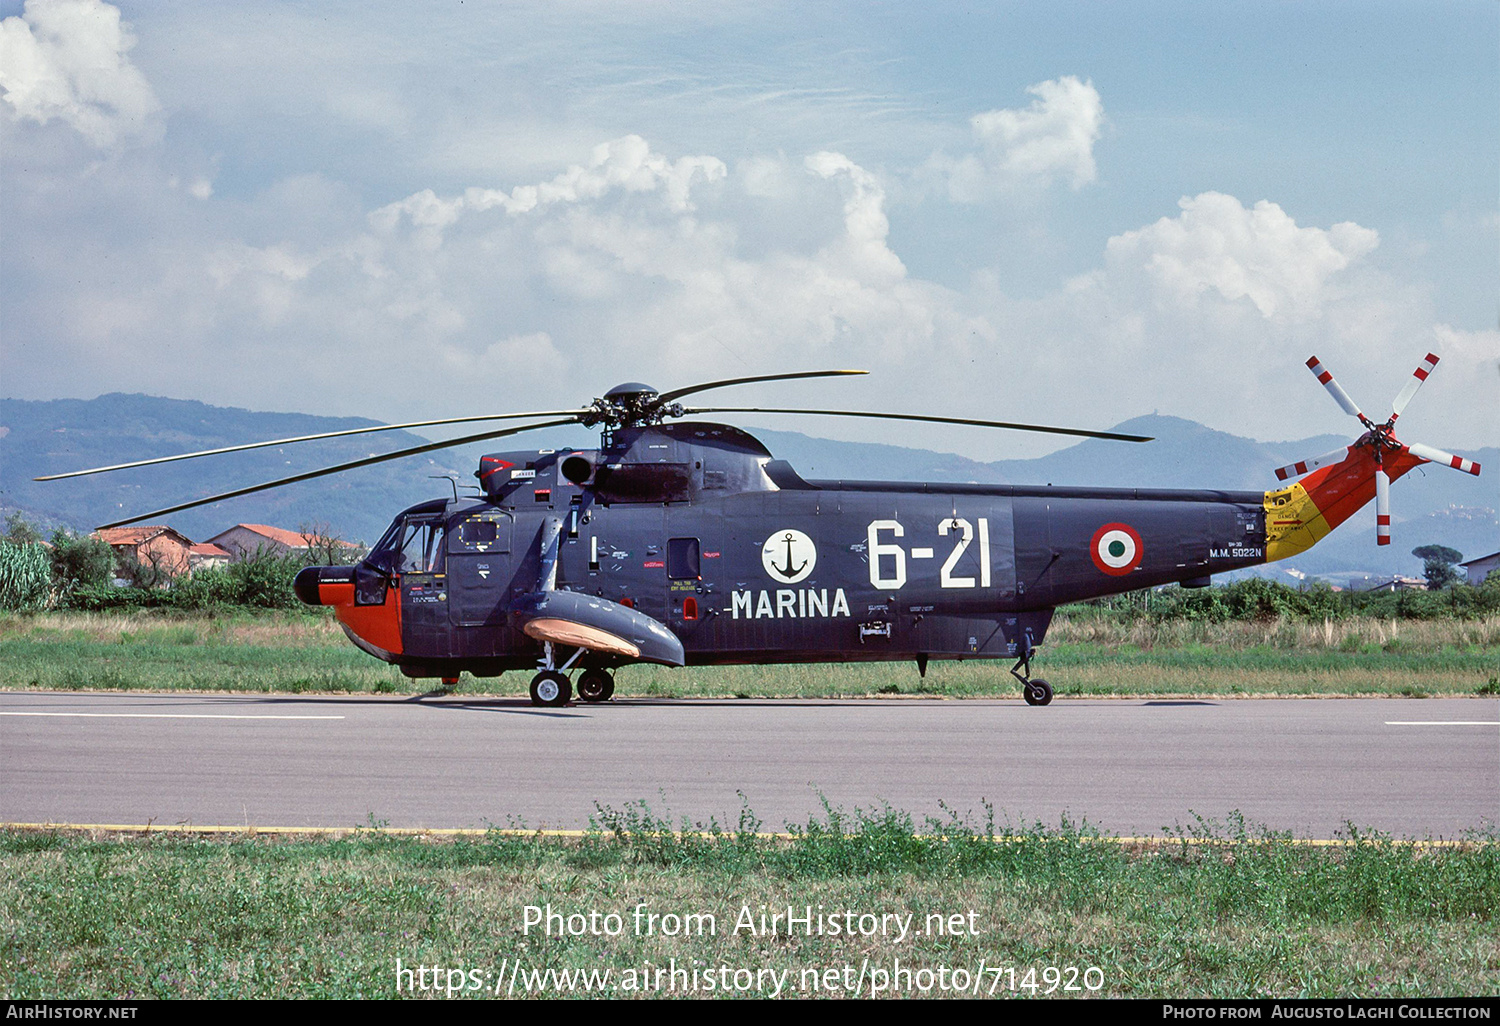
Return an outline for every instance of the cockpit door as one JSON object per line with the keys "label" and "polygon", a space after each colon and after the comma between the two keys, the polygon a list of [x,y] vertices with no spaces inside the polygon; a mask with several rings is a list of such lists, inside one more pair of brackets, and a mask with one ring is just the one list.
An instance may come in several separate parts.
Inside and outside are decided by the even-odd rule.
{"label": "cockpit door", "polygon": [[450,522],[447,543],[448,612],[451,623],[457,626],[478,626],[503,622],[507,613],[506,593],[510,583],[514,529],[514,515],[502,510],[486,509],[456,517]]}
{"label": "cockpit door", "polygon": [[448,655],[447,588],[444,553],[445,522],[441,513],[407,515],[399,537],[388,551],[380,554],[399,591],[404,652],[434,658]]}

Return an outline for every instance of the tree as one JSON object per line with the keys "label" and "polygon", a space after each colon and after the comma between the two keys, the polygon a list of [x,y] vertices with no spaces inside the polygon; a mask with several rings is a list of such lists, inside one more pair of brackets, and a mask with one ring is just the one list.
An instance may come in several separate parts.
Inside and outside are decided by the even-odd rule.
{"label": "tree", "polygon": [[52,574],[63,596],[72,594],[79,587],[105,588],[109,586],[114,575],[115,555],[111,547],[101,539],[77,535],[60,527],[53,535],[51,559]]}
{"label": "tree", "polygon": [[1436,544],[1429,544],[1412,549],[1412,555],[1424,561],[1424,575],[1428,583],[1429,590],[1439,590],[1457,582],[1458,574],[1455,566],[1462,558],[1462,553],[1450,547]]}
{"label": "tree", "polygon": [[363,547],[345,544],[326,522],[303,523],[298,530],[306,546],[305,558],[308,565],[340,565],[356,562],[365,555]]}
{"label": "tree", "polygon": [[9,514],[6,519],[6,532],[5,537],[18,545],[33,545],[43,541],[43,536],[18,510]]}

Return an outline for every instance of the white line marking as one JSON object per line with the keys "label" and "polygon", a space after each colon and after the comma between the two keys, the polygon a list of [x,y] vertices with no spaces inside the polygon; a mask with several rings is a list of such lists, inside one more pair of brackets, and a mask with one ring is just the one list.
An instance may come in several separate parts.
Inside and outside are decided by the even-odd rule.
{"label": "white line marking", "polygon": [[1500,721],[1385,721],[1385,725],[1414,726],[1460,726],[1465,725],[1500,726]]}
{"label": "white line marking", "polygon": [[24,712],[2,711],[0,716],[61,717],[94,718],[209,719],[262,720],[341,720],[346,717],[340,715],[280,715],[258,714],[118,714],[71,712]]}

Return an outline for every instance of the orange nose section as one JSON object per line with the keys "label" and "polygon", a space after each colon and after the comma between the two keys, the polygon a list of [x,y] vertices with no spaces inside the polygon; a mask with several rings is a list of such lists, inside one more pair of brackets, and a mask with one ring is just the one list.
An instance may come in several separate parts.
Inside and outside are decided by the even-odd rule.
{"label": "orange nose section", "polygon": [[303,603],[333,607],[337,618],[347,629],[363,641],[384,653],[398,655],[403,652],[400,612],[400,595],[396,580],[382,577],[373,596],[367,586],[364,594],[356,598],[355,567],[343,566],[308,567],[299,572],[294,582],[294,590]]}

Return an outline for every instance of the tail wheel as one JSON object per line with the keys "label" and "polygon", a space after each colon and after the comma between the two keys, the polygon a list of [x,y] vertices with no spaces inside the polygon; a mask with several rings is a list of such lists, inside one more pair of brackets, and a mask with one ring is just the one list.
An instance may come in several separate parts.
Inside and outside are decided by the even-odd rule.
{"label": "tail wheel", "polygon": [[558,671],[546,670],[538,673],[531,681],[530,692],[532,703],[539,706],[559,707],[566,705],[573,695],[568,677]]}
{"label": "tail wheel", "polygon": [[585,670],[578,680],[577,691],[579,698],[588,703],[600,703],[610,700],[615,690],[615,680],[608,671],[598,668],[590,668]]}
{"label": "tail wheel", "polygon": [[1039,678],[1028,680],[1023,689],[1023,693],[1026,703],[1033,706],[1047,706],[1053,699],[1053,690],[1048,682]]}

